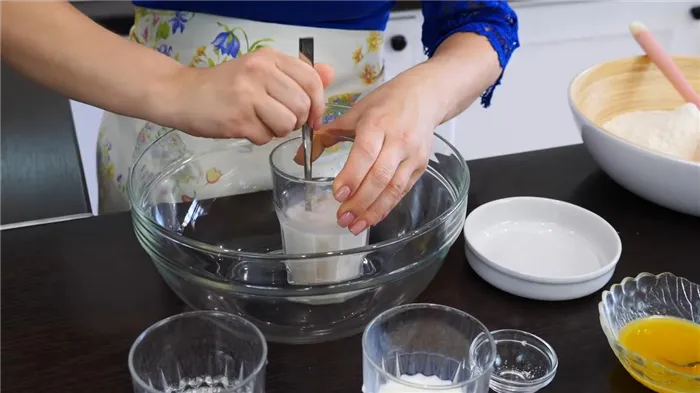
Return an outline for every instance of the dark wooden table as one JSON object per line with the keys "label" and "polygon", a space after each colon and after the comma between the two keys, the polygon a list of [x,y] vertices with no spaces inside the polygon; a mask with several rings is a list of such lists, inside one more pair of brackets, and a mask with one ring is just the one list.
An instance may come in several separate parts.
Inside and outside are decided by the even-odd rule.
{"label": "dark wooden table", "polygon": [[[132,390],[127,365],[128,349],[139,333],[157,320],[182,311],[186,308],[165,285],[133,235],[130,216],[126,213],[6,231],[2,232],[2,272],[1,365],[5,392],[50,391],[85,393],[128,392]],[[613,281],[645,271],[656,273],[668,271],[700,282],[700,219],[675,213],[644,201],[622,189],[600,172],[583,147],[574,146],[470,162],[473,180],[470,192],[470,209],[498,198],[527,195],[548,197],[572,202],[600,214],[619,231],[623,245],[623,253]],[[505,328],[524,329],[541,336],[555,348],[560,360],[558,375],[545,392],[635,393],[647,391],[629,377],[618,364],[599,326],[597,306],[599,294],[568,302],[540,302],[518,298],[499,291],[479,279],[466,263],[461,238],[453,247],[441,271],[419,300],[453,306],[471,313],[492,329]],[[267,393],[359,392],[362,379],[360,336],[317,346],[271,345],[267,370]]]}

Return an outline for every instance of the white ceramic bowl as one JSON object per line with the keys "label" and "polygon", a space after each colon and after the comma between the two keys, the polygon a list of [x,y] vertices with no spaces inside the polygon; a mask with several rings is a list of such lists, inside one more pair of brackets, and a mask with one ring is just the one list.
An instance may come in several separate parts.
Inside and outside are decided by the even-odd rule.
{"label": "white ceramic bowl", "polygon": [[531,197],[513,197],[494,201],[478,207],[467,217],[464,228],[465,250],[468,262],[479,276],[497,288],[518,296],[540,300],[567,300],[586,296],[602,288],[611,278],[621,253],[621,241],[615,229],[598,215],[572,204],[551,199]]}
{"label": "white ceramic bowl", "polygon": [[[636,195],[662,206],[683,213],[700,216],[700,162],[680,159],[635,145],[604,130],[601,126],[616,115],[636,110],[672,110],[683,104],[683,100],[661,73],[646,57],[642,56],[606,62],[585,70],[574,79],[569,89],[569,102],[575,121],[581,132],[583,142],[594,159],[613,180]],[[675,61],[695,88],[700,92],[700,57],[674,57]]]}

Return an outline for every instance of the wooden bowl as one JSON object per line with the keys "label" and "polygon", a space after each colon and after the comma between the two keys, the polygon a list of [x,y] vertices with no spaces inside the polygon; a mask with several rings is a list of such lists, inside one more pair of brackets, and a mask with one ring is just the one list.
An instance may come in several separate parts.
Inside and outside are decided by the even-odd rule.
{"label": "wooden bowl", "polygon": [[[599,127],[616,116],[627,112],[643,110],[672,110],[684,104],[683,99],[661,72],[645,55],[606,62],[588,69],[575,78],[570,88],[570,96],[576,109]],[[673,57],[675,62],[695,89],[700,91],[700,57]]]}
{"label": "wooden bowl", "polygon": [[[614,60],[594,66],[584,71],[574,78],[569,89],[569,104],[585,145],[595,160],[608,175],[619,184],[642,198],[680,212],[700,216],[700,157],[696,157],[697,161],[685,160],[670,156],[635,145],[604,130],[602,125],[617,115],[631,111],[648,110],[671,110],[685,104],[682,98],[653,63],[645,56]],[[696,90],[700,91],[700,57],[673,57],[676,63]]]}

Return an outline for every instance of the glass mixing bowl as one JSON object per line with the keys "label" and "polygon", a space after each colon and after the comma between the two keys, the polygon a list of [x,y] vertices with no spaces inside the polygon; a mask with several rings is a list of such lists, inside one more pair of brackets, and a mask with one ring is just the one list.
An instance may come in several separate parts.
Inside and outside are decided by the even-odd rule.
{"label": "glass mixing bowl", "polygon": [[[299,135],[297,131],[289,137],[258,147],[244,140],[217,140],[192,137],[184,133],[150,124],[143,129],[129,181],[128,192],[136,236],[153,261],[160,274],[177,295],[192,308],[219,310],[235,313],[254,323],[270,341],[289,343],[310,343],[337,339],[361,332],[367,323],[380,313],[392,307],[411,301],[425,289],[440,267],[449,249],[460,234],[466,215],[469,174],[465,161],[456,149],[440,136],[435,136],[428,168],[413,188],[383,221],[370,229],[368,246],[328,253],[299,255],[283,254],[279,222],[273,205],[269,153],[281,143]],[[287,265],[317,262],[340,256],[363,257],[362,274],[350,280],[312,285],[289,282]],[[327,123],[343,113],[349,108],[328,105],[324,119]]]}
{"label": "glass mixing bowl", "polygon": [[[661,361],[664,355],[661,351],[655,358],[648,358],[629,349],[620,340],[620,330],[630,322],[645,318],[671,317],[700,325],[700,285],[667,272],[656,275],[644,272],[634,278],[628,277],[602,293],[602,298],[598,306],[601,326],[614,353],[622,365],[634,379],[653,391],[664,393],[700,393],[700,376],[690,364],[700,360],[700,336],[696,342],[687,342],[690,355],[696,350],[696,356],[692,356],[683,362],[688,362],[688,368],[673,364],[668,360]],[[673,351],[673,343],[664,346]]]}

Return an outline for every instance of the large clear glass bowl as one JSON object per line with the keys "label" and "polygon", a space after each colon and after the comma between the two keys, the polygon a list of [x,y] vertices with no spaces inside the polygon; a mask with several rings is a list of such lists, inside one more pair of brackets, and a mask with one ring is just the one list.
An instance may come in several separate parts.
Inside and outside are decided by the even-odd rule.
{"label": "large clear glass bowl", "polygon": [[[461,232],[466,215],[469,174],[465,161],[456,149],[440,136],[435,135],[428,169],[414,187],[382,222],[370,229],[368,246],[331,253],[296,255],[283,255],[279,223],[272,200],[271,179],[268,155],[279,141],[258,148],[243,140],[208,140],[192,137],[179,131],[148,125],[144,130],[129,181],[128,192],[136,236],[153,261],[160,274],[178,296],[194,309],[224,310],[240,315],[254,323],[270,341],[290,343],[309,343],[331,340],[359,333],[371,319],[387,309],[413,300],[425,289],[440,267],[449,249]],[[362,275],[351,280],[315,285],[295,285],[288,280],[288,265],[335,258],[339,255],[363,256]],[[325,118],[326,123],[343,114],[347,107],[328,106]]]}
{"label": "large clear glass bowl", "polygon": [[[626,324],[637,319],[655,316],[664,316],[677,318],[700,324],[700,285],[669,273],[654,274],[642,273],[634,278],[628,277],[604,292],[599,307],[600,322],[603,330],[613,351],[623,366],[636,380],[654,391],[666,393],[700,393],[700,377],[696,374],[680,372],[654,360],[645,357],[626,348],[619,340],[619,332]],[[699,349],[697,360],[700,360],[700,335],[695,343],[689,341],[688,345]]]}

